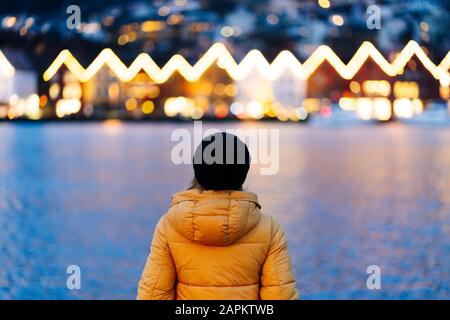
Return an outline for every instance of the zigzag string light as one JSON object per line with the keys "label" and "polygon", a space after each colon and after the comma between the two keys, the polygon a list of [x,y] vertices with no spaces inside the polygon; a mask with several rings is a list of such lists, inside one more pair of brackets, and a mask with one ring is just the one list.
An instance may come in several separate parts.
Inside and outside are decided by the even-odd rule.
{"label": "zigzag string light", "polygon": [[107,65],[122,82],[129,82],[142,70],[147,73],[150,78],[157,83],[164,83],[177,71],[188,81],[192,82],[196,81],[203,75],[205,71],[215,63],[226,71],[232,79],[238,80],[246,78],[250,72],[256,69],[268,80],[276,80],[286,70],[290,70],[293,75],[301,79],[308,79],[323,62],[328,61],[341,77],[345,79],[352,79],[368,59],[372,58],[385,74],[395,76],[402,73],[404,68],[410,59],[415,55],[429,72],[444,85],[448,86],[450,82],[450,75],[448,71],[450,67],[450,51],[439,65],[435,65],[429,58],[416,41],[409,41],[392,63],[388,62],[373,44],[367,41],[362,43],[349,62],[345,64],[330,47],[321,44],[302,65],[290,51],[282,51],[270,64],[259,50],[251,50],[238,65],[230,53],[222,43],[216,43],[210,47],[200,59],[193,66],[180,55],[174,55],[161,69],[148,54],[144,53],[139,54],[132,64],[128,67],[117,57],[111,49],[104,49],[86,69],[80,64],[68,50],[63,50],[45,72],[43,76],[45,81],[50,80],[64,64],[80,82],[86,82],[93,78],[101,68]]}

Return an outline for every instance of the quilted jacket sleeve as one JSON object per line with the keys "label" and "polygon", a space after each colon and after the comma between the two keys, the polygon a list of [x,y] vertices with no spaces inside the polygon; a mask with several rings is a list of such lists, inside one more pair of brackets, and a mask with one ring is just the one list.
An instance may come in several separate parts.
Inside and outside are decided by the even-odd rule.
{"label": "quilted jacket sleeve", "polygon": [[151,249],[140,280],[138,286],[138,291],[137,300],[171,300],[175,299],[176,270],[170,251],[167,241],[165,231],[166,219],[164,215],[159,221],[156,227],[151,245]]}
{"label": "quilted jacket sleeve", "polygon": [[260,293],[260,298],[263,300],[294,300],[299,298],[299,294],[296,288],[295,276],[293,271],[286,240],[285,239],[284,232],[280,224],[273,220],[272,221],[272,235],[271,242],[268,254],[262,269]]}

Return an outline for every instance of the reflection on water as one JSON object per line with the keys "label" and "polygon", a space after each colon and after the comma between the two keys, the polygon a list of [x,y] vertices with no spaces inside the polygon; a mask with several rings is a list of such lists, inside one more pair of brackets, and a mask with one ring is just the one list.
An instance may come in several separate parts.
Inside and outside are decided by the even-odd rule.
{"label": "reflection on water", "polygon": [[[280,129],[281,165],[279,175],[262,176],[253,168],[246,187],[258,193],[265,212],[277,216],[286,229],[299,287],[304,298],[450,298],[450,128],[408,127],[396,124],[382,126],[320,127],[285,124],[258,123],[253,126]],[[170,134],[177,126],[192,127],[188,124],[16,124],[0,124],[0,260],[0,298],[118,298],[131,299],[135,297],[136,284],[145,261],[154,225],[167,208],[171,194],[186,186],[192,175],[191,167],[171,165],[170,158],[171,147]],[[82,272],[82,290],[66,290],[66,267],[72,264],[80,265]],[[380,265],[382,273],[382,290],[366,289],[366,267],[373,264]],[[214,127],[237,127],[245,125],[233,123]]]}

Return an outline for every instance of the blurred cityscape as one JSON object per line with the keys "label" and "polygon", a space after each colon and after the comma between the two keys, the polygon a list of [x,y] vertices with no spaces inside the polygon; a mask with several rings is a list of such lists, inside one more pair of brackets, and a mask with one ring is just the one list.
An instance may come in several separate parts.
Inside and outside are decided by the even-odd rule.
{"label": "blurred cityscape", "polygon": [[[449,117],[450,48],[449,21],[450,10],[448,1],[362,1],[230,0],[208,1],[203,0],[65,1],[21,1],[0,4],[0,119],[166,119],[274,119],[282,121],[305,121],[312,118],[385,121],[424,118],[428,121],[447,121]],[[80,24],[75,28],[69,28],[73,4],[80,9]]]}

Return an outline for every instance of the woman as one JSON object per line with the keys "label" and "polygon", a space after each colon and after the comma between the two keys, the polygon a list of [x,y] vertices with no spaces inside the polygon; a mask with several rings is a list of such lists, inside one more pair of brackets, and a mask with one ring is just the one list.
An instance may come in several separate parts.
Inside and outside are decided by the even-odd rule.
{"label": "woman", "polygon": [[138,286],[138,299],[246,299],[253,300],[298,299],[298,294],[284,233],[281,226],[271,217],[260,213],[260,207],[256,194],[241,190],[250,166],[250,156],[246,145],[234,135],[223,133],[218,133],[204,139],[197,149],[194,156],[194,169],[195,177],[190,189],[174,194],[169,210],[159,221],[156,227],[151,247],[151,251]]}

